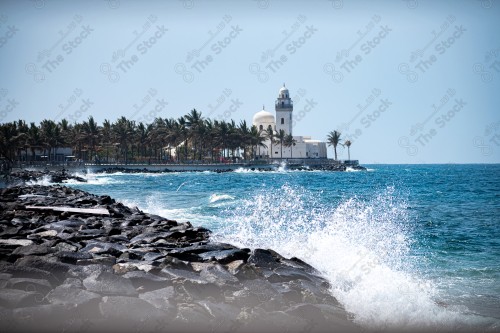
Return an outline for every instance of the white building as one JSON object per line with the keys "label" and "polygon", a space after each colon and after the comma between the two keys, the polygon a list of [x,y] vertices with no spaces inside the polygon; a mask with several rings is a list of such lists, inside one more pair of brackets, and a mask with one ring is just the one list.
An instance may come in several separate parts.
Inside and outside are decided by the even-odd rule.
{"label": "white building", "polygon": [[290,97],[288,89],[284,85],[279,91],[278,97],[275,103],[275,109],[276,117],[271,113],[264,109],[256,113],[253,118],[253,124],[261,131],[263,136],[266,136],[266,131],[269,126],[274,130],[275,135],[283,129],[286,135],[291,134],[295,140],[295,144],[289,147],[285,146],[281,147],[280,142],[271,144],[269,137],[265,142],[266,147],[262,147],[258,148],[256,153],[258,158],[293,158],[327,158],[327,150],[326,143],[318,140],[314,140],[309,136],[293,136],[292,130],[293,118],[293,102]]}

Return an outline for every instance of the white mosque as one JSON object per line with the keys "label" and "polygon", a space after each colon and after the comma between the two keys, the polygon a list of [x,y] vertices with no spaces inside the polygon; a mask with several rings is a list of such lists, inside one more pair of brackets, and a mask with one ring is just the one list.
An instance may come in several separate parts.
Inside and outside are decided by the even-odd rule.
{"label": "white mosque", "polygon": [[326,143],[318,140],[313,140],[310,136],[293,136],[292,131],[293,115],[293,102],[290,97],[288,89],[284,85],[279,91],[278,97],[275,103],[275,107],[276,117],[272,114],[264,109],[256,113],[253,118],[253,123],[264,135],[269,126],[274,129],[275,135],[284,129],[285,135],[292,134],[295,143],[289,147],[285,146],[281,147],[280,142],[271,144],[269,137],[264,143],[267,147],[261,147],[257,149],[257,158],[264,158],[295,158],[299,159],[310,158],[327,158],[327,150]]}

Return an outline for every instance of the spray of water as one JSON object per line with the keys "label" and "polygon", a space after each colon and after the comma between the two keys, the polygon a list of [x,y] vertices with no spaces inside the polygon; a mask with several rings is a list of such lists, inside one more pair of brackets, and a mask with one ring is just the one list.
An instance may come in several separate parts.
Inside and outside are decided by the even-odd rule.
{"label": "spray of water", "polygon": [[228,210],[225,222],[212,236],[217,240],[252,248],[271,248],[286,256],[295,256],[305,260],[317,268],[331,283],[332,294],[342,303],[347,311],[353,314],[356,322],[367,327],[380,329],[393,328],[450,328],[463,326],[461,317],[455,309],[442,307],[435,302],[439,297],[432,283],[421,277],[411,256],[412,236],[406,204],[391,186],[370,199],[350,198],[334,204],[321,202],[318,193],[313,193],[302,188],[285,185],[280,188],[264,190],[240,204],[239,208]]}

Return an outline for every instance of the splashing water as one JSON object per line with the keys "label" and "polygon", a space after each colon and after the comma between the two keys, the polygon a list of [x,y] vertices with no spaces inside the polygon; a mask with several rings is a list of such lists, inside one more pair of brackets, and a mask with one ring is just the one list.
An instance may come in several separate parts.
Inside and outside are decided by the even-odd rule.
{"label": "splashing water", "polygon": [[439,295],[431,282],[421,278],[410,251],[413,241],[405,202],[396,195],[393,187],[389,187],[374,197],[364,200],[355,197],[342,201],[335,208],[319,201],[319,196],[303,188],[284,185],[280,188],[267,189],[244,201],[235,209],[228,210],[225,222],[213,236],[215,240],[229,242],[243,247],[258,248],[271,248],[286,256],[296,256],[315,266],[331,283],[332,293],[354,317],[356,322],[364,326],[377,329],[394,328],[443,328],[464,327],[463,318],[456,309],[448,308],[438,305]]}

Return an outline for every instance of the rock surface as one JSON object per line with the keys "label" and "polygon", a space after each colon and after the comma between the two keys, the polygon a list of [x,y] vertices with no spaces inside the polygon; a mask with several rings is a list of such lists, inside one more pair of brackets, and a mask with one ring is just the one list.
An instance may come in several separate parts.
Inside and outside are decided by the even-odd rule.
{"label": "rock surface", "polygon": [[[241,249],[231,245],[211,242],[209,230],[186,223],[180,223],[124,206],[107,196],[97,196],[79,190],[61,186],[33,186],[10,187],[2,190],[0,196],[0,316],[2,328],[9,332],[32,331],[98,332],[104,330],[114,332],[266,332],[270,331],[305,332],[341,332],[361,330],[348,319],[346,312],[329,292],[328,282],[312,267],[296,258],[286,259],[270,249]],[[97,216],[87,213],[26,209],[27,206],[61,206],[77,208],[102,208],[110,212],[108,216]]]}

